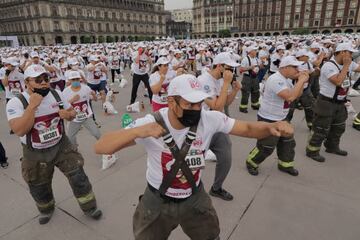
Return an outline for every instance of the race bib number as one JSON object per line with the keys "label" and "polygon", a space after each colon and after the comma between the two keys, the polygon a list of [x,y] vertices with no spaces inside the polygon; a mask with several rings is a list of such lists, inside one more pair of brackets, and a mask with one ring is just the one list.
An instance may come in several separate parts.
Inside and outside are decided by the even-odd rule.
{"label": "race bib number", "polygon": [[351,85],[351,83],[349,79],[345,79],[342,84],[342,88],[349,88]]}
{"label": "race bib number", "polygon": [[55,127],[49,128],[43,132],[39,133],[40,141],[41,143],[45,143],[56,139],[61,136],[57,127],[58,126],[53,126]]}
{"label": "race bib number", "polygon": [[87,117],[87,113],[85,112],[79,112],[76,116],[76,120],[79,121],[84,121]]}
{"label": "race bib number", "polygon": [[161,102],[167,103],[167,94],[162,94],[160,97]]}
{"label": "race bib number", "polygon": [[185,159],[185,161],[189,167],[192,171],[195,171],[199,169],[204,169],[205,167],[205,160],[203,152],[200,150],[191,150],[188,154]]}
{"label": "race bib number", "polygon": [[94,79],[100,79],[101,75],[102,77],[102,72],[100,71],[95,71],[94,74]]}
{"label": "race bib number", "polygon": [[17,88],[12,88],[11,91],[12,94],[16,95],[21,93],[21,90]]}

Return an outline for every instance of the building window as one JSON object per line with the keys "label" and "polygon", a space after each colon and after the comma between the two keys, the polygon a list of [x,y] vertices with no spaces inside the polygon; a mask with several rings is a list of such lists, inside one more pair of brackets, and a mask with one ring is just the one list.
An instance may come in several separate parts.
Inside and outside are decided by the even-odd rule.
{"label": "building window", "polygon": [[314,21],[314,26],[319,26],[319,21],[317,20]]}
{"label": "building window", "polygon": [[353,19],[348,19],[348,23],[349,25],[353,24]]}
{"label": "building window", "polygon": [[295,14],[295,20],[299,20],[300,17],[299,14]]}

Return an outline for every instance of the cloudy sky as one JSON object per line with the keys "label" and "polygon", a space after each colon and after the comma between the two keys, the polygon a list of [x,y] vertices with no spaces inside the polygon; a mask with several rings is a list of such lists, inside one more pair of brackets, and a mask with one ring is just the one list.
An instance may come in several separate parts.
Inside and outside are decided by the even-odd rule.
{"label": "cloudy sky", "polygon": [[165,9],[168,10],[183,8],[191,8],[192,6],[192,1],[194,0],[165,0]]}

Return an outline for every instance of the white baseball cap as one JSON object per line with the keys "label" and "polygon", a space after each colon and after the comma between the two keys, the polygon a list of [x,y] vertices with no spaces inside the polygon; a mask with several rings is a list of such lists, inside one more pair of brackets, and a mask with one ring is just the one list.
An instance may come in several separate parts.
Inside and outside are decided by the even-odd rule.
{"label": "white baseball cap", "polygon": [[315,42],[313,42],[310,46],[310,48],[316,49],[320,49],[321,47],[321,45],[319,43]]}
{"label": "white baseball cap", "polygon": [[39,58],[39,54],[36,52],[34,51],[30,53],[30,57],[33,58],[37,58],[35,57]]}
{"label": "white baseball cap", "polygon": [[309,51],[308,51],[305,49],[300,49],[300,50],[296,52],[295,57],[296,55],[296,58],[303,56],[311,57]]}
{"label": "white baseball cap", "polygon": [[67,59],[69,60],[67,61],[69,65],[74,65],[79,64],[78,60],[75,58],[69,58],[71,59]]}
{"label": "white baseball cap", "polygon": [[9,64],[13,66],[18,66],[19,64],[18,60],[16,59],[18,58],[12,57],[5,59],[3,61],[4,64]]}
{"label": "white baseball cap", "polygon": [[351,44],[352,43],[348,43],[344,42],[346,43],[341,43],[337,45],[335,52],[344,51],[349,51],[353,53],[358,52],[358,50],[354,49]]}
{"label": "white baseball cap", "polygon": [[286,50],[285,46],[284,45],[280,45],[276,47],[276,50]]}
{"label": "white baseball cap", "polygon": [[157,61],[155,65],[155,66],[169,64],[170,60],[169,62],[168,58],[164,57],[160,57]]}
{"label": "white baseball cap", "polygon": [[206,93],[202,91],[201,84],[200,84],[195,76],[190,74],[185,74],[175,77],[170,83],[168,89],[168,96],[179,96],[191,103],[198,103],[211,96]]}
{"label": "white baseball cap", "polygon": [[241,65],[237,63],[237,62],[233,60],[231,53],[227,52],[223,52],[215,56],[213,63],[213,65],[221,64],[225,64],[232,67],[238,67]]}
{"label": "white baseball cap", "polygon": [[89,61],[99,61],[99,57],[96,55],[92,55],[89,57]]}
{"label": "white baseball cap", "polygon": [[47,73],[47,72],[44,67],[41,67],[43,66],[36,64],[32,64],[34,65],[31,65],[25,70],[24,75],[24,79],[26,79],[30,77],[33,78],[37,77],[45,73]]}
{"label": "white baseball cap", "polygon": [[169,55],[169,51],[165,49],[161,49],[159,52],[159,56],[165,56]]}
{"label": "white baseball cap", "polygon": [[67,76],[68,80],[76,79],[80,79],[81,77],[80,73],[77,71],[70,71],[69,70],[68,77]]}
{"label": "white baseball cap", "polygon": [[254,51],[258,50],[258,47],[254,45],[252,45],[246,48],[246,52],[249,53],[254,50],[256,50]]}
{"label": "white baseball cap", "polygon": [[303,63],[302,61],[298,61],[294,56],[285,56],[287,57],[282,58],[280,63],[279,68],[281,68],[289,66],[297,66],[295,67],[302,65]]}

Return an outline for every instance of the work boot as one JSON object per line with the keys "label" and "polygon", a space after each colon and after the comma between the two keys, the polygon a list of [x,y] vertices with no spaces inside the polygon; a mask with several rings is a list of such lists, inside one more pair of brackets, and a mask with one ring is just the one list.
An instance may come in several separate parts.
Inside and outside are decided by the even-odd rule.
{"label": "work boot", "polygon": [[360,125],[353,124],[353,128],[359,131],[360,131]]}
{"label": "work boot", "polygon": [[347,156],[348,154],[348,152],[344,150],[342,150],[338,148],[334,149],[326,148],[325,152],[338,155],[343,156]]}
{"label": "work boot", "polygon": [[100,219],[102,215],[102,211],[101,210],[97,208],[94,208],[86,212],[85,213],[86,216],[90,217],[95,220],[99,220]]}
{"label": "work boot", "polygon": [[260,106],[253,106],[252,104],[251,108],[254,110],[259,110]]}
{"label": "work boot", "polygon": [[320,152],[314,152],[306,151],[306,156],[314,160],[314,161],[321,162],[325,162],[325,158],[318,153]]}
{"label": "work boot", "polygon": [[249,173],[250,174],[254,176],[257,176],[259,174],[258,169],[259,168],[255,167],[248,163],[246,163],[246,166]]}
{"label": "work boot", "polygon": [[239,108],[239,111],[243,113],[248,113],[248,112],[247,108]]}
{"label": "work boot", "polygon": [[225,190],[226,189],[221,188],[218,190],[214,190],[214,189],[212,186],[209,192],[210,195],[216,197],[220,198],[226,201],[230,201],[234,199],[233,198],[232,194],[231,194]]}
{"label": "work boot", "polygon": [[50,220],[54,212],[54,210],[50,211],[52,212],[46,213],[40,213],[38,220],[40,225],[42,225],[47,224]]}
{"label": "work boot", "polygon": [[292,176],[298,176],[299,174],[298,170],[293,167],[284,167],[279,164],[278,165],[278,169],[282,172],[287,173]]}

